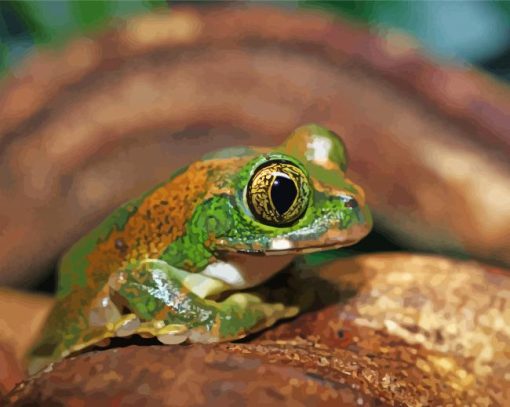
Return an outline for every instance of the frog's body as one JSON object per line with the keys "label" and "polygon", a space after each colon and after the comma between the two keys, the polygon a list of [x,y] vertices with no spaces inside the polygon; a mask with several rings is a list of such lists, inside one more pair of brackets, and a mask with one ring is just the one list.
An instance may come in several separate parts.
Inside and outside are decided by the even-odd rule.
{"label": "frog's body", "polygon": [[72,247],[61,261],[57,302],[48,319],[40,340],[29,356],[31,371],[37,371],[48,363],[111,337],[135,334],[157,337],[161,342],[171,344],[187,341],[208,343],[235,339],[273,324],[277,320],[295,315],[298,309],[280,304],[267,304],[254,294],[237,292],[219,302],[218,295],[227,291],[238,290],[259,284],[285,266],[298,253],[342,247],[354,243],[367,234],[371,226],[370,214],[365,204],[362,190],[343,177],[346,164],[344,147],[337,135],[315,125],[298,128],[284,144],[273,150],[261,148],[226,149],[208,156],[173,175],[171,179],[118,209],[98,227]]}

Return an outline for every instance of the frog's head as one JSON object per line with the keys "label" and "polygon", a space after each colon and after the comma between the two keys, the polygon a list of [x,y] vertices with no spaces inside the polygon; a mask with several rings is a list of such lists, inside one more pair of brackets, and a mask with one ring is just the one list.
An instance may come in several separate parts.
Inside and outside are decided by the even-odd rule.
{"label": "frog's head", "polygon": [[284,143],[273,151],[258,155],[244,166],[234,179],[235,198],[230,213],[233,223],[224,236],[218,237],[217,246],[220,250],[276,255],[338,248],[354,244],[367,235],[371,228],[372,222],[362,189],[347,179],[344,174],[347,167],[346,150],[340,138],[331,131],[316,125],[308,125],[296,129]]}
{"label": "frog's head", "polygon": [[[256,153],[232,178],[232,194],[223,203],[222,211],[227,218],[224,223],[229,225],[215,236],[215,251],[221,255],[244,259],[258,255],[271,255],[273,264],[278,264],[277,256],[289,258],[298,253],[307,253],[321,250],[334,249],[354,244],[368,234],[373,223],[362,189],[347,179],[344,174],[347,168],[346,150],[340,138],[331,131],[316,125],[306,125],[295,130],[282,145],[271,151],[255,149]],[[267,260],[259,267],[267,267]]]}

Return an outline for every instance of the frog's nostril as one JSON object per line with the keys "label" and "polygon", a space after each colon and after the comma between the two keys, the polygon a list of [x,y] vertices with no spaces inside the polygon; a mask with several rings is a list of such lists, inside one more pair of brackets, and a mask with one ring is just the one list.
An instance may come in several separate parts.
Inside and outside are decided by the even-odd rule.
{"label": "frog's nostril", "polygon": [[346,207],[354,209],[359,207],[359,205],[358,201],[354,198],[350,196],[341,196],[341,199]]}
{"label": "frog's nostril", "polygon": [[359,206],[358,201],[356,199],[352,198],[346,204],[347,207],[352,208],[358,208]]}

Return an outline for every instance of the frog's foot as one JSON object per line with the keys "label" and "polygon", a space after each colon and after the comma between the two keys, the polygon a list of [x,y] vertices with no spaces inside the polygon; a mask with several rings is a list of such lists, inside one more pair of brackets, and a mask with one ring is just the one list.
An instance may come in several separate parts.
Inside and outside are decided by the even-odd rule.
{"label": "frog's foot", "polygon": [[[184,324],[166,324],[161,320],[148,321],[142,322],[136,314],[131,313],[124,316],[115,324],[111,332],[111,336],[122,337],[137,334],[145,338],[156,337],[161,343],[169,345],[179,344],[184,342],[199,343],[213,343],[221,341],[239,339],[250,333],[253,333],[271,326],[278,320],[295,316],[300,310],[296,307],[287,307],[280,303],[272,304],[265,303],[256,295],[245,293],[235,293],[219,304],[220,311],[212,326],[196,326],[191,328]],[[248,319],[260,321],[244,330]]]}
{"label": "frog's foot", "polygon": [[109,330],[115,336],[127,336],[133,334],[156,337],[164,344],[174,344],[186,341],[192,342],[209,343],[237,339],[273,325],[277,320],[294,316],[298,313],[298,308],[278,303],[272,304],[263,302],[257,295],[249,293],[234,293],[223,301],[218,302],[208,298],[233,288],[225,283],[210,277],[189,273],[175,268],[162,261],[148,259],[129,271],[119,273],[111,278],[109,285],[114,292],[111,296],[120,308],[128,309],[129,313],[122,316]]}
{"label": "frog's foot", "polygon": [[[144,338],[156,337],[161,343],[169,345],[179,344],[184,342],[199,343],[213,343],[221,341],[239,339],[250,333],[256,332],[271,326],[278,320],[295,316],[300,310],[296,307],[287,307],[280,303],[272,304],[265,303],[255,295],[247,293],[235,293],[222,302],[218,303],[219,311],[212,326],[197,326],[191,327],[185,324],[167,323],[162,320],[143,321],[134,313],[123,315],[116,323],[109,326],[102,336],[104,345],[108,345],[110,337],[126,337],[136,334]],[[247,320],[260,321],[254,325],[250,323],[246,329]],[[96,346],[101,346],[101,343],[95,343]]]}
{"label": "frog's foot", "polygon": [[186,341],[189,337],[190,331],[186,325],[182,324],[165,324],[165,322],[160,320],[148,321],[141,321],[139,317],[133,313],[125,315],[115,325],[115,332],[114,336],[119,337],[125,337],[137,334],[144,338],[157,337],[162,343],[169,344],[178,344]]}
{"label": "frog's foot", "polygon": [[224,301],[218,304],[220,309],[219,315],[211,332],[217,332],[220,337],[231,340],[241,338],[247,335],[269,327],[281,319],[290,318],[294,316],[299,312],[299,308],[292,306],[287,306],[281,303],[269,303],[263,302],[261,298],[255,294],[242,292],[233,294]]}
{"label": "frog's foot", "polygon": [[280,319],[297,315],[298,308],[277,303],[273,304],[265,303],[258,295],[242,292],[234,293],[221,302],[213,300],[218,294],[233,290],[231,286],[215,278],[185,272],[158,260],[144,261],[130,269],[115,274],[105,286],[86,307],[78,309],[71,307],[78,294],[60,300],[45,335],[31,353],[30,371],[35,372],[54,361],[96,346],[108,346],[111,338],[131,336],[135,334],[145,337],[155,337],[164,344],[178,344],[186,341],[190,342],[211,343],[238,339],[272,325]]}

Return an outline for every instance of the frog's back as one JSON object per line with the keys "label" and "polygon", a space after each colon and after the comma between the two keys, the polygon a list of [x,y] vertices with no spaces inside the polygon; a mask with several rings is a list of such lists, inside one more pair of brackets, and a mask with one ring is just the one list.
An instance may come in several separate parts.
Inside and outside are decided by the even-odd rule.
{"label": "frog's back", "polygon": [[[57,294],[57,298],[62,298],[68,296],[73,289],[81,289],[85,287],[91,282],[87,280],[87,273],[93,274],[92,267],[99,270],[101,265],[90,263],[98,249],[98,245],[108,241],[113,231],[123,231],[129,219],[138,209],[148,193],[141,196],[126,203],[120,207],[111,214],[98,226],[72,246],[61,259],[59,266],[59,274]],[[116,259],[111,255],[110,263],[112,267],[117,264],[121,264],[123,259],[119,258]],[[103,272],[95,273],[99,279],[97,286],[103,281],[106,274],[103,269]],[[117,243],[119,245],[121,241]]]}
{"label": "frog's back", "polygon": [[207,198],[207,193],[216,192],[223,189],[228,192],[230,178],[228,174],[234,173],[250,158],[245,156],[241,158],[231,157],[213,158],[195,163],[177,172],[167,181],[158,185],[141,196],[124,204],[107,217],[102,223],[74,245],[60,261],[57,301],[48,319],[38,346],[33,350],[32,355],[59,354],[63,355],[100,336],[101,332],[91,328],[90,316],[100,303],[108,300],[108,280],[111,275],[142,259],[159,259],[164,251],[185,234],[187,223],[196,207]]}
{"label": "frog's back", "polygon": [[167,181],[158,185],[138,198],[128,202],[116,210],[95,229],[75,244],[62,259],[59,272],[58,298],[68,295],[74,289],[87,287],[100,290],[110,275],[131,262],[149,258],[154,259],[160,258],[162,252],[185,233],[186,224],[196,207],[203,201],[208,190],[223,188],[228,189],[226,172],[235,172],[237,168],[245,162],[246,158],[222,158],[197,162],[177,172]]}

